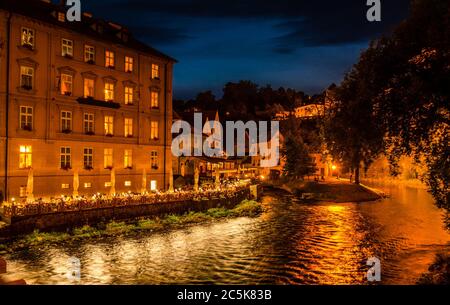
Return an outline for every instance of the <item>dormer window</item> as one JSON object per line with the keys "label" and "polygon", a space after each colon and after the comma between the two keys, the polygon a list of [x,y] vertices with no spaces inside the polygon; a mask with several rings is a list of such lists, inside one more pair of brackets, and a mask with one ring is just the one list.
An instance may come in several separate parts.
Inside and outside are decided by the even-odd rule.
{"label": "dormer window", "polygon": [[61,22],[65,22],[65,13],[61,12],[58,12],[58,21]]}
{"label": "dormer window", "polygon": [[34,49],[35,41],[35,32],[33,29],[27,28],[23,27],[25,28],[22,28],[21,45],[24,47],[31,49]]}

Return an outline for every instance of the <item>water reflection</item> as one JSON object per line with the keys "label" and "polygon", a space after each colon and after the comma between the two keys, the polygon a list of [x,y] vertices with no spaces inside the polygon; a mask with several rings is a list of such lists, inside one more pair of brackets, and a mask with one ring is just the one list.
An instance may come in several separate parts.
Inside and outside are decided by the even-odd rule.
{"label": "water reflection", "polygon": [[400,187],[390,187],[385,190],[392,196],[380,202],[357,204],[299,204],[293,197],[276,194],[269,194],[263,198],[268,211],[258,219],[241,218],[194,226],[179,230],[133,237],[118,237],[49,246],[13,254],[8,259],[12,278],[25,278],[30,283],[39,284],[72,283],[66,278],[68,258],[74,256],[81,260],[81,284],[209,284],[365,284],[366,260],[373,255],[382,259],[382,283],[412,284],[425,271],[438,251],[447,250],[450,236],[442,227],[441,211],[435,208],[429,195],[423,190]]}

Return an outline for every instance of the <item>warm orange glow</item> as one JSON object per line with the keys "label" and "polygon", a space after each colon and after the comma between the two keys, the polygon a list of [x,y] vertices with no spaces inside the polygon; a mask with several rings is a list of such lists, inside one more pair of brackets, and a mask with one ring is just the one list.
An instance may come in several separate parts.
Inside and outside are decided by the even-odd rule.
{"label": "warm orange glow", "polygon": [[336,165],[332,165],[332,170],[336,170],[337,168],[337,166]]}

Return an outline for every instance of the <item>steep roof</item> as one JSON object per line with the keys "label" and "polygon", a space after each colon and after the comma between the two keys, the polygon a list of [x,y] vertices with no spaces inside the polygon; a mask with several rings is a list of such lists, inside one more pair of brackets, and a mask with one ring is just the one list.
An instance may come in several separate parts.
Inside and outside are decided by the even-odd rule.
{"label": "steep roof", "polygon": [[49,1],[39,0],[0,0],[0,9],[6,10],[17,14],[25,16],[54,25],[59,26],[78,33],[88,36],[96,40],[117,44],[143,53],[161,58],[173,62],[177,62],[177,60],[161,52],[133,37],[132,33],[125,27],[115,23],[92,17],[90,13],[83,13],[80,22],[62,22],[58,20],[58,13],[62,12],[65,13],[66,9],[64,5],[60,5],[54,4]]}

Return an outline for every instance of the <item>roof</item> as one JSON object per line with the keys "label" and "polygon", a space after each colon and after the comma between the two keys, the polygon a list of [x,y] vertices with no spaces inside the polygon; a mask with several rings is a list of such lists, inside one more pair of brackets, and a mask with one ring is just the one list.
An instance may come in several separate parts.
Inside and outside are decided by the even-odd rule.
{"label": "roof", "polygon": [[132,33],[125,27],[118,24],[97,18],[93,18],[91,14],[87,13],[83,13],[80,22],[62,22],[57,19],[58,12],[66,12],[66,6],[54,4],[49,1],[39,0],[0,0],[0,9],[5,10],[54,25],[59,26],[90,37],[96,40],[117,44],[137,51],[173,62],[177,62],[177,60],[161,52],[133,37]]}

